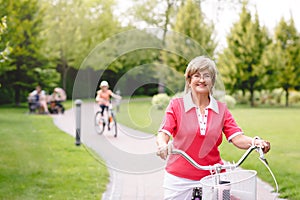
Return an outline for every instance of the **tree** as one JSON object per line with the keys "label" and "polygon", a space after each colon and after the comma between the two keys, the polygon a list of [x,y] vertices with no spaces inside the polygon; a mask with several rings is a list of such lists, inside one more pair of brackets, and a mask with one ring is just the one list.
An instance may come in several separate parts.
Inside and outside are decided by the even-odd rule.
{"label": "tree", "polygon": [[[6,17],[7,16],[3,16],[1,19],[0,23],[0,77],[2,78],[1,75],[7,71],[8,69],[4,67],[4,63],[7,62],[8,58],[9,53],[10,55],[11,48],[8,42],[3,40],[2,37],[3,33],[7,30]],[[0,84],[1,93],[0,95],[0,99],[5,99],[1,96],[8,96],[7,94],[7,90],[2,88],[2,84],[3,80],[1,79]]]}
{"label": "tree", "polygon": [[[2,63],[6,61],[7,59],[8,61],[8,56],[11,50],[11,49],[8,42],[2,41],[2,37],[1,36],[7,28],[6,20],[6,16],[3,16],[0,21],[0,63]],[[5,69],[0,68],[0,69],[0,76],[2,71],[3,70]],[[1,84],[0,86],[1,88]]]}
{"label": "tree", "polygon": [[269,76],[267,80],[272,83],[272,88],[278,88],[280,87],[284,89],[286,95],[285,98],[285,104],[287,108],[289,104],[289,90],[292,88],[296,88],[300,83],[300,39],[299,34],[296,29],[292,16],[289,22],[287,22],[282,17],[279,23],[275,28],[274,33],[275,31],[273,42],[265,53],[264,56],[264,66],[268,71]]}
{"label": "tree", "polygon": [[205,54],[211,56],[213,56],[214,51],[216,47],[216,43],[213,34],[214,30],[214,26],[205,22],[204,16],[198,4],[192,0],[187,0],[182,6],[179,10],[177,16],[176,21],[174,25],[174,32],[167,35],[166,45],[168,46],[168,49],[174,49],[177,53],[175,54],[167,52],[163,52],[162,56],[165,63],[166,63],[170,66],[173,66],[177,71],[184,72],[187,64],[191,59],[197,56]]}
{"label": "tree", "polygon": [[[208,54],[212,55],[216,45],[212,34],[213,30],[209,30],[214,27],[206,23],[202,12],[201,11],[201,4],[205,0],[194,0],[192,5],[198,14],[197,14],[196,20],[192,17],[187,17],[194,13],[184,13],[183,10],[178,18],[178,12],[183,6],[187,4],[185,0],[165,0],[161,1],[155,0],[140,0],[138,1],[134,1],[133,12],[125,11],[127,19],[135,19],[132,23],[138,27],[151,27],[160,28],[164,31],[161,37],[163,44],[168,46],[162,47],[163,51],[168,51],[171,49],[172,53],[164,52],[162,56],[160,57],[158,66],[162,65],[163,60],[166,62],[167,66],[173,66],[176,71],[178,67],[185,68],[187,61],[193,58],[194,56],[202,54]],[[198,25],[206,30],[200,32],[199,37],[196,32],[191,39],[191,35],[186,35],[185,30],[177,29],[176,33],[171,31],[179,18],[180,18],[187,16],[184,22],[188,27],[190,23],[195,24],[199,23]],[[165,72],[164,69],[159,68],[157,76],[160,80],[159,86],[170,85],[170,83],[174,83],[174,81],[169,82],[167,79],[172,79],[167,75],[171,71]],[[239,4],[238,0],[221,0],[217,3],[219,8],[224,7],[224,3],[234,5]],[[164,92],[161,86],[158,91]],[[186,57],[183,59],[177,59],[181,56]],[[175,42],[180,43],[180,45],[174,45]],[[133,17],[127,17],[132,13]],[[184,69],[180,69],[181,74]],[[199,31],[199,27],[195,31]],[[198,46],[194,44],[198,42]],[[199,48],[200,45],[204,45],[203,46]],[[170,58],[166,60],[168,56]],[[170,57],[172,54],[173,58]],[[188,55],[188,58],[185,56]]]}
{"label": "tree", "polygon": [[47,11],[44,26],[46,31],[44,32],[46,43],[43,49],[47,52],[49,59],[55,63],[57,70],[61,73],[62,79],[62,84],[64,89],[67,89],[67,81],[68,71],[72,68],[79,69],[84,59],[95,46],[109,36],[117,32],[120,24],[113,18],[112,7],[115,1],[111,0],[107,1],[101,0],[96,1],[92,0],[88,1],[76,0],[64,1],[66,0],[52,0],[50,1],[46,0],[42,2]]}
{"label": "tree", "polygon": [[[98,82],[100,77],[102,79],[110,80],[110,84],[113,87],[118,80],[118,89],[121,89],[123,94],[127,95],[134,91],[136,86],[140,87],[143,89],[147,90],[148,86],[142,86],[148,83],[157,83],[155,75],[157,72],[154,67],[155,63],[158,59],[162,42],[154,33],[150,33],[151,29],[145,31],[141,30],[132,30],[123,32],[115,35],[106,40],[94,49],[85,60],[82,67],[84,68],[89,67],[97,70]],[[114,73],[114,78],[110,75]],[[110,76],[110,79],[106,78]],[[97,83],[93,85],[97,86]]]}
{"label": "tree", "polygon": [[[136,1],[135,0],[136,4],[133,9],[133,13],[134,17],[138,22],[142,21],[151,27],[159,28],[163,31],[161,40],[164,46],[165,45],[167,32],[171,29],[172,25],[175,20],[176,13],[180,4],[180,1],[172,0],[165,0],[161,1],[157,0],[144,0],[142,1]],[[162,61],[159,57],[156,65],[157,71],[160,69],[156,76],[157,76],[159,81],[158,88],[158,93],[165,93],[165,85],[164,80],[165,82],[165,76],[167,72],[163,69],[158,67],[162,65]]]}
{"label": "tree", "polygon": [[264,86],[262,81],[261,81],[264,69],[261,66],[261,59],[263,52],[265,48],[270,42],[267,31],[265,27],[261,27],[259,23],[257,13],[253,22],[250,12],[246,8],[246,3],[244,2],[240,16],[240,18],[238,22],[234,24],[229,35],[227,37],[227,42],[228,46],[219,56],[218,63],[219,69],[223,77],[226,88],[233,92],[236,90],[242,90],[244,94],[248,90],[250,93],[250,98],[251,106],[254,106],[254,90],[261,90]]}
{"label": "tree", "polygon": [[[43,42],[40,37],[42,18],[42,13],[37,0],[17,0],[13,1],[1,1],[0,11],[7,16],[7,22],[8,26],[7,30],[4,34],[5,39],[9,41],[12,49],[8,62],[2,63],[1,64],[5,71],[1,76],[3,83],[3,90],[9,93],[8,98],[14,98],[15,105],[19,105],[20,101],[27,95],[29,88],[32,89],[36,86],[34,85],[43,83],[47,84],[47,80],[51,82],[55,82],[55,80],[50,80],[48,74],[52,77],[55,76],[56,72],[48,66],[45,57],[40,52],[40,48]],[[41,78],[41,74],[46,75]],[[44,73],[46,69],[47,73]]]}
{"label": "tree", "polygon": [[152,27],[159,28],[163,29],[163,33],[162,40],[165,41],[167,30],[170,30],[173,23],[174,23],[176,15],[178,8],[181,3],[181,1],[171,0],[146,0],[140,1],[135,0],[135,5],[132,10],[133,15],[135,20],[136,21],[131,23],[135,24],[138,28],[138,24],[142,22],[146,23],[148,27]]}

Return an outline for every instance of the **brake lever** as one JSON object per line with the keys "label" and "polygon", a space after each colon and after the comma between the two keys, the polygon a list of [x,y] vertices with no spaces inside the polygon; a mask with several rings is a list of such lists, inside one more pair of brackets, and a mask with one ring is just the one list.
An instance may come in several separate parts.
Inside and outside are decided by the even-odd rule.
{"label": "brake lever", "polygon": [[259,155],[260,160],[261,160],[266,164],[268,165],[267,159],[265,158],[263,150],[261,147],[257,147],[257,149],[256,149],[258,152],[260,156]]}

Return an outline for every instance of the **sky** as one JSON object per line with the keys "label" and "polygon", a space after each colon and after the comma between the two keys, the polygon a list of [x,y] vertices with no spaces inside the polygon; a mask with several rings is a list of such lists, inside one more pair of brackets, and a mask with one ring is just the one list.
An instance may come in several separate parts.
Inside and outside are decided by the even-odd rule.
{"label": "sky", "polygon": [[[300,14],[299,10],[300,6],[300,0],[249,0],[249,5],[248,9],[254,14],[255,14],[256,9],[258,14],[261,25],[265,25],[267,27],[271,34],[275,31],[273,30],[283,16],[287,22],[292,14],[298,32],[300,32]],[[238,20],[241,9],[233,6],[235,5],[221,5],[224,10],[222,11],[218,11],[217,6],[219,0],[207,0],[202,5],[202,10],[206,15],[208,19],[213,20],[216,28],[217,34],[217,38],[220,43],[219,49],[220,48],[226,44],[226,34],[228,34],[234,22]]]}

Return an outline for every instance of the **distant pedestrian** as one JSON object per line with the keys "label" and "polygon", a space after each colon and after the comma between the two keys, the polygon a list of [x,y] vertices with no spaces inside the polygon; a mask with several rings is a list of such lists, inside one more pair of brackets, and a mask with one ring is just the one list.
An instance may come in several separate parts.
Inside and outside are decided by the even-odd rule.
{"label": "distant pedestrian", "polygon": [[61,88],[58,87],[54,88],[53,93],[50,95],[49,99],[50,103],[50,112],[56,114],[61,113],[63,114],[65,110],[64,106],[63,106],[62,102],[66,101],[67,97],[66,92]]}
{"label": "distant pedestrian", "polygon": [[34,109],[38,109],[39,113],[43,114],[47,114],[49,113],[47,103],[47,96],[45,91],[43,90],[42,89],[40,85],[36,86],[35,90],[34,90],[29,94],[28,99],[29,106],[30,112],[34,112],[36,110]]}

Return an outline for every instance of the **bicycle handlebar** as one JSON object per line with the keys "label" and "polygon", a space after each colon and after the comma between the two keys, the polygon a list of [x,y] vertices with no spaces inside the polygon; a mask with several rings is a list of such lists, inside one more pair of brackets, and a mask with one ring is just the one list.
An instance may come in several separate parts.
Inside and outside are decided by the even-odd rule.
{"label": "bicycle handlebar", "polygon": [[[217,174],[221,172],[222,169],[234,169],[240,166],[246,159],[253,150],[257,150],[260,159],[267,168],[272,176],[276,186],[276,193],[278,193],[278,185],[275,177],[272,171],[268,165],[268,163],[264,156],[263,150],[264,149],[258,146],[252,145],[247,150],[239,160],[236,164],[225,164],[227,165],[216,164],[212,166],[202,166],[200,165],[189,156],[188,154],[181,150],[177,149],[170,149],[172,154],[178,154],[182,156],[194,166],[198,169],[205,170],[209,170],[212,172],[214,169]],[[167,144],[170,145],[172,145],[172,143]]]}
{"label": "bicycle handlebar", "polygon": [[259,158],[264,162],[267,164],[267,162],[265,158],[264,159],[264,154],[262,148],[257,146],[251,145],[253,146],[250,146],[237,163],[233,164],[225,164],[227,165],[216,164],[212,166],[204,166],[200,165],[188,155],[188,154],[181,150],[177,149],[172,149],[171,153],[173,154],[177,154],[182,156],[194,166],[198,169],[205,170],[213,171],[214,170],[218,173],[223,169],[233,169],[239,167],[245,160],[253,150],[257,150],[260,155]]}

